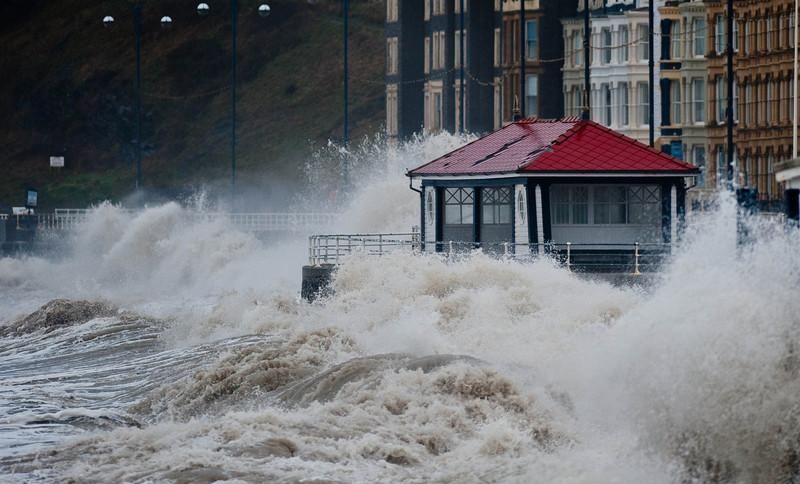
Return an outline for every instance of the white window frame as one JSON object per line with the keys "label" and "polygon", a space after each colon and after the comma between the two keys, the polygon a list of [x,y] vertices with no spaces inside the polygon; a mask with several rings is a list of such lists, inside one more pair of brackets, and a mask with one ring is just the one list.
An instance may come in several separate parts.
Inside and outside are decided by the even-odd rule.
{"label": "white window frame", "polygon": [[[528,117],[538,116],[539,114],[540,89],[539,76],[537,75],[527,75],[526,78],[525,93],[526,97],[525,101],[525,116]],[[535,93],[531,96],[531,87],[532,83],[535,87]],[[531,102],[532,98],[535,102]]]}
{"label": "white window frame", "polygon": [[626,127],[630,125],[630,115],[629,86],[627,82],[623,82],[618,85],[619,111],[619,126]]}
{"label": "white window frame", "polygon": [[398,42],[398,37],[391,37],[387,39],[387,75],[395,75],[398,73],[399,69]]}
{"label": "white window frame", "polygon": [[602,40],[601,63],[605,65],[612,63],[612,30],[609,26],[601,29],[600,35]]}
{"label": "white window frame", "polygon": [[649,104],[649,85],[645,82],[639,82],[637,85],[637,89],[639,112],[639,126],[649,126],[649,123],[653,121],[649,119],[650,115]]}
{"label": "white window frame", "polygon": [[[539,59],[540,43],[540,36],[539,23],[538,19],[529,19],[525,21],[525,54],[527,60],[535,60]],[[529,38],[529,25],[531,24],[535,25],[535,29],[536,37],[533,42],[534,44],[534,51],[536,52],[531,53],[531,41]]]}
{"label": "white window frame", "polygon": [[714,38],[715,52],[717,55],[721,55],[725,52],[726,48],[725,35],[725,17],[722,15],[717,15],[715,18],[715,34]]}
{"label": "white window frame", "polygon": [[673,21],[670,32],[671,36],[671,52],[670,52],[672,60],[679,60],[682,58],[681,45],[681,25],[680,21]]}
{"label": "white window frame", "polygon": [[386,11],[387,18],[387,22],[391,23],[392,22],[397,22],[399,18],[399,0],[387,0],[387,13]]}
{"label": "white window frame", "polygon": [[426,74],[430,73],[431,69],[431,40],[430,36],[425,36],[424,41],[424,73]]}
{"label": "white window frame", "polygon": [[637,47],[638,45],[637,60],[640,62],[649,62],[649,26],[646,24],[638,24],[637,27]]}
{"label": "white window frame", "polygon": [[706,44],[707,40],[707,32],[706,20],[701,17],[694,17],[692,20],[692,40],[694,57],[705,57],[707,46]]}
{"label": "white window frame", "polygon": [[676,126],[682,125],[682,103],[681,98],[682,88],[680,80],[672,80],[670,86],[671,117],[671,125]]}
{"label": "white window frame", "polygon": [[619,42],[619,63],[627,63],[629,60],[629,27],[626,25],[621,25],[618,32]]}
{"label": "white window frame", "polygon": [[609,128],[612,124],[612,97],[610,85],[607,83],[603,83],[600,87],[600,98],[602,109],[602,123]]}
{"label": "white window frame", "polygon": [[706,86],[705,79],[701,78],[693,78],[691,82],[692,104],[692,122],[696,125],[704,125],[706,122]]}

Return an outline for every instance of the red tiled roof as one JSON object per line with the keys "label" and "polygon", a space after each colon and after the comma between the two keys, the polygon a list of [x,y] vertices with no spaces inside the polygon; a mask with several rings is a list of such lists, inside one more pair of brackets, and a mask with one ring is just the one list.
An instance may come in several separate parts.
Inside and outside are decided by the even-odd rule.
{"label": "red tiled roof", "polygon": [[527,119],[512,123],[505,127],[411,171],[409,176],[478,175],[525,173],[672,173],[690,176],[698,171],[695,167],[645,145],[592,121],[581,121],[575,117],[559,120]]}

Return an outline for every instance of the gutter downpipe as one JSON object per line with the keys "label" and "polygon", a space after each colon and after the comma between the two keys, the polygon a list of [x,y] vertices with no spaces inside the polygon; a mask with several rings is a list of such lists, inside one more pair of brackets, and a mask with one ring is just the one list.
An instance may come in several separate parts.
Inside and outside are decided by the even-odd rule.
{"label": "gutter downpipe", "polygon": [[727,33],[727,95],[728,97],[727,104],[727,167],[726,171],[727,177],[727,184],[730,189],[734,189],[736,184],[735,176],[736,172],[735,159],[735,151],[733,135],[734,115],[734,89],[733,52],[734,19],[733,0],[728,0]]}
{"label": "gutter downpipe", "polygon": [[584,121],[590,120],[591,106],[591,91],[590,68],[591,55],[590,48],[590,21],[589,0],[584,0],[584,37],[583,41],[584,53],[584,79],[585,83],[584,90],[584,105],[582,117]]}
{"label": "gutter downpipe", "polygon": [[793,113],[793,159],[797,159],[798,155],[798,43],[800,39],[800,36],[798,32],[798,15],[800,12],[800,1],[795,0],[794,34],[794,68],[793,91],[794,108]]}
{"label": "gutter downpipe", "polygon": [[525,19],[526,15],[525,6],[525,0],[520,0],[520,54],[519,58],[520,66],[520,84],[519,88],[520,96],[520,110],[522,118],[526,118],[526,61],[526,26]]}
{"label": "gutter downpipe", "polygon": [[650,147],[655,147],[655,127],[654,123],[655,107],[655,62],[654,57],[655,53],[654,46],[654,22],[655,0],[649,0],[648,16],[649,28],[649,43],[648,47],[649,55],[649,61],[648,65],[649,75],[649,127],[649,143]]}

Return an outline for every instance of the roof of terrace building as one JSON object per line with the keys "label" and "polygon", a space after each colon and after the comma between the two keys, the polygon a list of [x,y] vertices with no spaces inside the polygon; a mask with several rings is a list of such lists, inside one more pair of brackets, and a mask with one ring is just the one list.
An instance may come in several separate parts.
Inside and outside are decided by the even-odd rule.
{"label": "roof of terrace building", "polygon": [[468,176],[516,174],[522,175],[549,174],[613,174],[628,175],[637,174],[693,176],[700,172],[697,168],[592,121],[585,121],[578,118],[567,118],[556,120],[530,118],[514,122],[498,130],[417,168],[407,174],[412,177],[441,176]]}

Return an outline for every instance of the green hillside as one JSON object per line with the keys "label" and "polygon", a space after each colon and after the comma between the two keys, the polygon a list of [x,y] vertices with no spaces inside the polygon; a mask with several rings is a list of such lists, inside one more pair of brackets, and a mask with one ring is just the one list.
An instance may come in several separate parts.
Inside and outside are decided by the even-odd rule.
{"label": "green hillside", "polygon": [[[20,204],[26,186],[38,187],[43,207],[82,206],[105,199],[124,200],[133,191],[135,150],[134,41],[131,3],[125,0],[7,0],[0,3],[0,40],[3,46],[0,71],[0,205]],[[286,203],[293,187],[303,180],[303,165],[317,148],[342,137],[342,20],[339,0],[269,0],[273,14],[264,20],[255,13],[260,0],[240,0],[238,63],[238,182],[254,210]],[[213,11],[205,18],[195,14],[196,2],[185,0],[145,0],[143,14],[143,55],[144,135],[143,186],[149,198],[178,198],[205,186],[212,194],[228,192],[230,176],[230,95],[231,26],[229,0],[207,0]],[[383,122],[383,2],[379,0],[351,1],[351,126],[353,138],[377,132]],[[65,169],[49,168],[50,155],[66,156]],[[164,14],[173,17],[173,28],[161,29],[158,21]],[[101,21],[104,15],[115,16],[115,27],[105,30]],[[335,166],[329,176],[338,176]]]}

